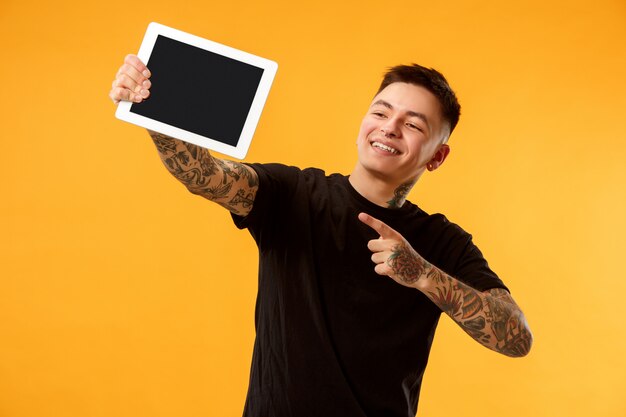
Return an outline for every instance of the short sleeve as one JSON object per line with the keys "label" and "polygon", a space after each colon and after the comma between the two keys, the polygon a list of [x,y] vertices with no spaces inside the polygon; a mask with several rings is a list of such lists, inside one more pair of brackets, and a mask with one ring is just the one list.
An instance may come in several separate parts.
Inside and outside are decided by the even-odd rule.
{"label": "short sleeve", "polygon": [[248,228],[256,239],[254,231],[261,225],[268,225],[277,218],[286,207],[286,202],[293,193],[297,184],[301,171],[299,168],[280,164],[254,164],[248,164],[257,174],[259,179],[259,185],[257,193],[255,197],[252,209],[246,216],[241,216],[231,213],[235,225],[241,229]]}
{"label": "short sleeve", "polygon": [[472,241],[471,235],[468,235],[467,241],[463,247],[455,267],[453,275],[461,281],[480,291],[485,291],[494,288],[501,288],[509,291],[503,282],[489,266],[487,261],[480,250]]}

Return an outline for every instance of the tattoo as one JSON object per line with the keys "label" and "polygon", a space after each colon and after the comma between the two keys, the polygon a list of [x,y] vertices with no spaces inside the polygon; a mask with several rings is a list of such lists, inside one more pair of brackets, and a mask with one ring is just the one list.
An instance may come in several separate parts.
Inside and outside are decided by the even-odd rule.
{"label": "tattoo", "polygon": [[510,318],[509,323],[509,330],[507,333],[508,340],[499,348],[501,352],[509,356],[523,356],[530,350],[532,342],[532,335],[526,325],[525,320],[520,312],[516,312],[513,317]]}
{"label": "tattoo", "polygon": [[495,289],[490,291],[490,296],[485,298],[489,308],[487,316],[491,323],[491,327],[497,340],[496,350],[510,356],[520,356],[529,351],[532,340],[532,336],[526,325],[525,319],[520,310],[512,307],[513,300],[505,290],[501,289]]}
{"label": "tattoo", "polygon": [[249,168],[243,164],[230,161],[228,162],[232,165],[232,169],[236,171],[238,176],[246,179],[249,187],[254,187],[258,186],[258,176],[252,174]]}
{"label": "tattoo", "polygon": [[252,207],[258,186],[258,177],[252,168],[240,163],[213,158],[207,150],[199,146],[182,141],[155,132],[149,131],[163,162],[169,172],[188,188],[190,192],[204,197],[220,204],[236,214],[244,215],[248,213]]}
{"label": "tattoo", "polygon": [[175,142],[170,138],[160,134],[154,133],[152,137],[155,144],[159,153],[164,154],[171,152],[175,152],[176,148]]}
{"label": "tattoo", "polygon": [[483,308],[483,304],[477,292],[469,289],[460,289],[463,294],[463,298],[462,319],[467,319],[476,316]]}
{"label": "tattoo", "polygon": [[460,293],[454,291],[451,287],[447,287],[436,287],[436,293],[430,292],[431,298],[442,310],[451,316],[455,316],[459,311],[462,307],[462,298]]}
{"label": "tattoo", "polygon": [[232,187],[232,183],[223,184],[219,183],[214,187],[208,187],[201,192],[206,195],[208,199],[214,200],[218,200],[227,197]]}
{"label": "tattoo", "polygon": [[414,251],[405,244],[399,244],[394,247],[392,252],[387,261],[387,263],[397,277],[407,284],[411,284],[415,282],[424,274],[426,266],[427,266],[424,260]]}
{"label": "tattoo", "polygon": [[197,159],[199,154],[201,154],[201,150],[199,146],[186,142],[184,142],[184,145],[187,150],[191,155],[193,159]]}
{"label": "tattoo", "polygon": [[505,303],[492,297],[486,298],[489,310],[487,315],[490,320],[492,329],[495,336],[498,341],[504,340],[506,336],[506,328],[508,319],[511,313],[506,307]]}
{"label": "tattoo", "polygon": [[251,193],[246,194],[244,190],[242,189],[241,188],[229,203],[233,205],[240,204],[244,207],[247,208],[252,207],[254,201],[253,199],[254,195]]}
{"label": "tattoo", "polygon": [[484,345],[496,351],[512,357],[523,356],[529,352],[532,342],[532,336],[522,312],[507,291],[503,289],[493,289],[486,293],[482,293],[451,277],[434,266],[430,266],[431,270],[426,273],[426,279],[431,281],[433,290],[427,290],[426,295],[466,331],[473,338]]}
{"label": "tattoo", "polygon": [[216,164],[214,159],[205,155],[199,159],[202,175],[207,176],[211,176],[217,173],[218,169],[217,164]]}
{"label": "tattoo", "polygon": [[430,279],[434,281],[434,283],[438,284],[442,284],[446,282],[446,278],[444,273],[439,269],[428,263],[425,267],[430,268],[430,269],[427,274],[427,279]]}
{"label": "tattoo", "polygon": [[478,316],[473,319],[466,321],[461,324],[462,328],[471,336],[475,339],[483,343],[487,343],[490,341],[491,335],[486,333],[483,331],[486,325],[486,321],[484,317]]}
{"label": "tattoo", "polygon": [[399,208],[403,205],[407,198],[408,194],[414,185],[416,181],[412,180],[402,184],[395,189],[393,198],[387,202],[389,208]]}
{"label": "tattoo", "polygon": [[[202,155],[200,160],[192,160],[190,154],[185,151],[181,151],[164,160],[165,163],[171,173],[189,188],[195,191],[199,191],[202,187],[206,187],[210,181],[210,177],[217,172],[215,164],[210,156]],[[199,162],[200,167],[194,166],[189,166],[191,161]]]}
{"label": "tattoo", "polygon": [[233,178],[237,182],[240,178],[240,176],[236,170],[233,170],[231,164],[228,163],[231,161],[227,161],[217,160],[217,163],[224,173],[225,174],[223,180],[224,184],[225,183],[227,182],[229,177]]}

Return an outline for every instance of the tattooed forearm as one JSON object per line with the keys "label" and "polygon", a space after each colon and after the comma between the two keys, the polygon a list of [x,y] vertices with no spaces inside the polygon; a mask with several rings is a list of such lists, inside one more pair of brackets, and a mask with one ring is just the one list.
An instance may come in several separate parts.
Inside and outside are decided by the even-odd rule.
{"label": "tattooed forearm", "polygon": [[176,145],[174,141],[170,138],[160,134],[156,133],[151,133],[151,135],[159,153],[162,154],[171,153],[176,151]]}
{"label": "tattooed forearm", "polygon": [[162,160],[169,172],[188,188],[190,192],[200,195],[225,207],[236,214],[245,215],[251,210],[258,186],[258,177],[255,171],[248,166],[237,162],[223,160],[212,157],[208,151],[201,147],[150,131],[151,136]]}
{"label": "tattooed forearm", "polygon": [[529,351],[532,344],[532,335],[522,312],[507,291],[503,289],[493,289],[486,293],[480,292],[449,276],[430,264],[423,283],[424,293],[466,331],[473,338],[482,344],[496,351],[508,356],[517,357],[526,355]]}

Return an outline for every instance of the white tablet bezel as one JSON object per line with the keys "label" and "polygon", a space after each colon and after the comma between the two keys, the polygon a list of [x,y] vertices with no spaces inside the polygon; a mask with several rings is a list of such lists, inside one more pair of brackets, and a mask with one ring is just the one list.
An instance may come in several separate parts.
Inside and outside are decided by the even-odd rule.
{"label": "white tablet bezel", "polygon": [[263,73],[236,147],[229,145],[205,136],[200,135],[166,123],[134,113],[130,111],[133,102],[123,101],[119,103],[116,113],[117,118],[169,136],[174,137],[223,154],[239,159],[244,159],[249,147],[278,66],[276,62],[230,47],[153,22],[149,24],[137,56],[149,67],[149,60],[158,36],[160,35],[245,63],[264,69]]}

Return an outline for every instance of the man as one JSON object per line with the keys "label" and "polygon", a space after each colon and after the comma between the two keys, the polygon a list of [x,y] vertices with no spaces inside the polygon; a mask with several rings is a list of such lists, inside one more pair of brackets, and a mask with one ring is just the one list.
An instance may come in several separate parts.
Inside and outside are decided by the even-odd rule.
{"label": "man", "polygon": [[[423,173],[441,167],[450,151],[447,141],[459,119],[460,105],[442,74],[414,64],[390,69],[361,124],[358,139],[358,161],[350,176],[335,174],[327,176],[320,169],[300,169],[277,164],[243,164],[211,157],[208,150],[150,131],[165,167],[191,191],[229,209],[239,228],[248,228],[260,248],[259,287],[256,310],[256,336],[245,416],[415,416],[423,373],[440,313],[444,311],[475,340],[493,350],[512,357],[527,355],[533,338],[523,314],[500,279],[492,271],[468,234],[441,215],[429,215],[405,199]],[[116,104],[121,100],[140,102],[149,98],[150,72],[136,56],[128,55],[116,78],[109,96]]]}

